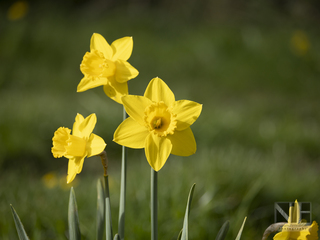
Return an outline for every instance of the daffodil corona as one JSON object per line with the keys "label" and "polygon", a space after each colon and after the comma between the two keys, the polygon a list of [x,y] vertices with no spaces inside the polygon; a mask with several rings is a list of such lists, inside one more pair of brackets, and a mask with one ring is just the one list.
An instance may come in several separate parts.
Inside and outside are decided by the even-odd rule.
{"label": "daffodil corona", "polygon": [[129,95],[123,97],[122,101],[126,111],[130,116],[120,124],[114,134],[114,141],[121,145],[132,148],[145,148],[146,157],[150,165],[155,171],[159,171],[164,165],[170,154],[182,156],[188,156],[196,153],[196,144],[194,136],[190,127],[200,115],[202,109],[202,105],[192,101],[184,100],[176,101],[173,93],[167,85],[159,78],[153,78],[149,84],[143,96]]}
{"label": "daffodil corona", "polygon": [[80,69],[84,76],[77,88],[78,93],[100,86],[104,86],[104,90],[107,96],[119,103],[122,103],[121,97],[128,94],[128,88],[127,81],[137,76],[139,72],[131,65],[127,61],[131,55],[133,46],[133,42],[132,37],[124,37],[112,42],[111,47],[101,34],[94,33],[91,39],[90,48],[90,52],[88,52],[84,55],[83,60],[80,66]]}
{"label": "daffodil corona", "polygon": [[55,131],[54,136],[52,140],[53,142],[52,153],[55,158],[65,157],[69,159],[68,170],[67,183],[70,183],[75,178],[76,174],[80,173],[82,169],[85,157],[90,157],[101,153],[104,149],[106,145],[102,138],[92,133],[96,123],[96,115],[92,114],[85,119],[81,114],[77,114],[71,135],[71,129],[61,127]]}

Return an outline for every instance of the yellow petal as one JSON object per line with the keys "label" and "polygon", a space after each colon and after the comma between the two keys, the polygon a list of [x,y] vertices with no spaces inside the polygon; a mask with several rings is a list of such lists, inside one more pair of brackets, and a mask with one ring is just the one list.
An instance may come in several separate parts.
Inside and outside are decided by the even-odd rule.
{"label": "yellow petal", "polygon": [[175,101],[175,97],[173,93],[164,81],[157,77],[152,79],[147,87],[146,92],[145,90],[144,96],[155,102],[159,102],[162,101],[168,106],[169,106],[173,105]]}
{"label": "yellow petal", "polygon": [[87,144],[87,150],[88,152],[87,157],[89,157],[100,154],[105,148],[106,144],[104,140],[100,137],[92,133]]}
{"label": "yellow petal", "polygon": [[202,110],[202,104],[187,100],[179,100],[181,101],[176,101],[174,106],[173,111],[177,116],[176,115],[177,123],[177,130],[180,131],[185,129],[191,125],[196,121],[200,114]]}
{"label": "yellow petal", "polygon": [[107,78],[101,77],[84,76],[80,82],[77,87],[77,92],[82,92],[87,90],[90,89],[107,84],[108,80]]}
{"label": "yellow petal", "polygon": [[146,107],[153,103],[151,101],[151,100],[147,98],[142,96],[132,95],[127,95],[122,98],[122,101],[126,111],[129,115],[131,117],[141,125],[144,126],[145,122],[144,119],[145,111]]}
{"label": "yellow petal", "polygon": [[108,43],[103,36],[97,33],[94,33],[91,38],[90,45],[90,50],[98,50],[103,53],[105,58],[107,59],[111,59],[113,55],[113,51],[111,47]]}
{"label": "yellow petal", "polygon": [[72,135],[80,137],[82,137],[82,134],[79,128],[80,128],[81,123],[84,121],[84,117],[80,114],[78,113],[76,116],[75,121],[73,125]]}
{"label": "yellow petal", "polygon": [[77,174],[81,172],[83,166],[84,160],[85,157],[77,157],[69,159],[68,168],[67,184],[73,181]]}
{"label": "yellow petal", "polygon": [[133,42],[132,37],[124,37],[114,41],[111,45],[111,47],[113,50],[113,55],[112,60],[115,61],[119,59],[123,60],[125,61],[129,59],[131,55],[133,47]]}
{"label": "yellow petal", "polygon": [[116,68],[115,77],[116,81],[120,83],[124,83],[131,79],[135,78],[139,73],[131,64],[127,62],[122,60],[119,60],[115,62]]}
{"label": "yellow petal", "polygon": [[121,145],[135,149],[144,148],[145,144],[145,140],[149,133],[146,127],[141,125],[130,117],[126,119],[118,126],[118,127],[115,132],[113,141]]}
{"label": "yellow petal", "polygon": [[171,142],[173,146],[172,149],[171,153],[175,155],[182,156],[189,156],[195,153],[196,151],[196,142],[192,131],[190,127],[189,127],[184,130],[180,131],[174,131],[176,132],[172,135],[168,135],[167,137]]}
{"label": "yellow petal", "polygon": [[126,95],[128,94],[128,86],[126,82],[124,83],[120,83],[116,81],[115,81],[114,77],[107,79],[109,80],[107,84],[105,85],[104,85],[103,89],[106,95],[113,100],[121,104],[122,104],[122,102],[121,98]]}
{"label": "yellow petal", "polygon": [[280,232],[276,234],[273,239],[276,240],[285,240],[289,239],[290,235],[290,232]]}
{"label": "yellow petal", "polygon": [[88,140],[90,135],[92,132],[96,124],[97,119],[95,114],[94,113],[90,115],[87,118],[83,119],[83,116],[80,114],[77,115],[73,126],[73,130],[72,134],[75,136],[77,136],[85,139]]}
{"label": "yellow petal", "polygon": [[164,137],[159,137],[156,135],[152,133],[150,133],[146,139],[145,146],[145,151],[146,157],[151,167],[156,171],[158,171],[163,167],[167,160],[171,152],[172,146],[171,142],[168,138]]}

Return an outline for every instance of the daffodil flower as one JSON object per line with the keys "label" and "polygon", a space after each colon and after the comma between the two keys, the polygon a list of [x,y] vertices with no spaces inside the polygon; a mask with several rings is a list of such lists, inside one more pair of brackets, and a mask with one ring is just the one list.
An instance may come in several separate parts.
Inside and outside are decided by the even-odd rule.
{"label": "daffodil flower", "polygon": [[83,165],[85,157],[90,157],[101,153],[104,149],[106,145],[102,138],[92,133],[95,126],[97,120],[95,114],[92,114],[85,119],[81,114],[77,114],[74,125],[73,124],[72,135],[71,133],[71,129],[63,127],[58,128],[55,132],[52,140],[53,142],[52,153],[55,158],[65,157],[69,159],[68,170],[67,183],[72,182],[77,174],[79,174],[82,170]]}
{"label": "daffodil flower", "polygon": [[314,222],[310,225],[306,225],[305,223],[300,222],[300,211],[298,203],[296,199],[294,206],[295,207],[290,207],[289,212],[289,214],[288,223],[284,225],[283,224],[282,231],[276,234],[273,239],[276,240],[288,240],[292,239],[301,240],[318,240],[318,226],[317,222],[313,221]]}
{"label": "daffodil flower", "polygon": [[121,97],[128,94],[128,88],[127,81],[136,77],[139,73],[134,67],[127,62],[132,53],[133,43],[132,37],[124,37],[112,42],[111,47],[102,35],[94,33],[91,39],[90,48],[90,52],[87,52],[84,56],[81,64],[80,69],[84,76],[79,84],[77,88],[77,92],[82,92],[95,87],[102,86],[106,95],[118,103],[122,103]]}
{"label": "daffodil flower", "polygon": [[152,168],[158,172],[164,165],[170,154],[182,156],[188,156],[196,153],[196,142],[190,126],[194,123],[201,113],[202,105],[192,101],[185,100],[175,101],[175,96],[168,86],[159,78],[153,78],[149,84],[143,96],[129,95],[123,97],[122,101],[126,111],[130,116],[120,124],[114,134],[114,141],[121,145],[135,149],[144,148],[147,160]]}

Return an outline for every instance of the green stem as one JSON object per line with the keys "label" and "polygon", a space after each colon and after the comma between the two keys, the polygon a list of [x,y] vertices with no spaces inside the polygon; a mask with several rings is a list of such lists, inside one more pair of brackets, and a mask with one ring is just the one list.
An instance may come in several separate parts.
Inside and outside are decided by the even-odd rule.
{"label": "green stem", "polygon": [[[121,240],[125,239],[124,238],[125,226],[125,212],[126,192],[126,178],[127,158],[127,150],[125,146],[122,146],[122,154],[121,173],[121,182],[120,193],[119,212],[118,229],[118,233],[119,235]],[[123,119],[124,121],[127,117],[127,114],[124,107],[123,108]]]}
{"label": "green stem", "polygon": [[105,194],[106,212],[106,239],[108,240],[112,240],[113,238],[112,223],[111,212],[111,208],[110,197],[109,190],[108,175],[106,175],[105,177],[104,175],[105,183]]}
{"label": "green stem", "polygon": [[157,198],[157,173],[152,167],[151,170],[151,240],[157,240],[158,238],[158,220],[157,222],[158,215],[158,211],[157,207],[158,203]]}

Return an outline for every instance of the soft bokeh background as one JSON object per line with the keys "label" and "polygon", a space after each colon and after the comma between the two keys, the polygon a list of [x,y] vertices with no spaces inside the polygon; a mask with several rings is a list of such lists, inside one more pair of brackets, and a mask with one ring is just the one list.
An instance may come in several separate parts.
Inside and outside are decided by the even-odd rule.
{"label": "soft bokeh background", "polygon": [[[105,96],[101,87],[77,94],[76,88],[82,76],[79,65],[85,52],[89,50],[90,37],[94,32],[102,34],[109,43],[122,36],[133,36],[134,50],[129,62],[140,71],[140,75],[129,83],[129,93],[142,95],[149,81],[157,76],[163,79],[175,93],[177,99],[189,99],[203,104],[203,113],[192,127],[198,144],[197,154],[186,158],[171,156],[159,175],[159,234],[161,239],[176,239],[181,228],[189,189],[195,181],[196,185],[189,224],[190,239],[214,239],[223,222],[229,219],[231,226],[226,239],[234,239],[245,216],[249,216],[241,239],[260,239],[264,231],[273,221],[273,202],[298,200],[312,202],[313,219],[320,222],[319,168],[320,152],[320,78],[320,36],[319,23],[320,5],[318,1],[264,0],[237,1],[161,0],[93,1],[80,0],[54,1],[0,1],[0,239],[18,239],[10,209],[10,203],[15,207],[31,239],[67,239],[67,209],[70,186],[66,185],[67,159],[54,159],[50,153],[52,133],[60,126],[71,127],[78,112],[86,116],[95,112],[99,120],[93,132],[103,137],[108,145],[110,186],[115,232],[117,227],[119,189],[120,147],[112,141],[114,131],[122,119],[122,107]],[[150,170],[142,150],[129,150],[126,239],[150,239],[149,190]],[[86,159],[83,171],[73,183],[77,198],[83,239],[95,239],[96,181],[103,173],[99,157]]]}

